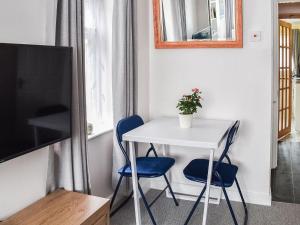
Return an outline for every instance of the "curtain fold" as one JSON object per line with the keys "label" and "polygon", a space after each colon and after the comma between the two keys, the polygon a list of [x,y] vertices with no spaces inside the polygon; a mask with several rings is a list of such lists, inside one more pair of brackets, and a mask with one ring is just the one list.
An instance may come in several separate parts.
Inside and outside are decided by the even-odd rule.
{"label": "curtain fold", "polygon": [[180,18],[181,30],[182,36],[182,40],[187,40],[187,28],[186,15],[186,11],[185,0],[179,0],[178,5],[179,3]]}
{"label": "curtain fold", "polygon": [[166,19],[164,13],[164,7],[163,0],[161,0],[160,3],[160,7],[161,19],[162,33],[162,37],[161,37],[163,41],[168,41],[167,31],[166,26],[166,21],[165,23]]}
{"label": "curtain fold", "polygon": [[167,40],[170,41],[182,41],[187,40],[187,32],[186,17],[186,13],[185,0],[162,0],[162,11],[165,27],[164,33],[165,32],[164,36],[168,38]]}
{"label": "curtain fold", "polygon": [[226,39],[229,40],[233,38],[233,30],[235,21],[234,20],[234,5],[233,0],[225,0],[225,9],[226,27]]}
{"label": "curtain fold", "polygon": [[293,38],[293,46],[292,63],[293,63],[292,74],[295,76],[300,76],[300,50],[299,52],[300,44],[300,30],[298,29],[294,29],[292,30]]}
{"label": "curtain fold", "polygon": [[[114,128],[120,119],[134,114],[135,102],[136,95],[135,88],[136,69],[135,58],[135,9],[136,5],[135,0],[114,0],[113,19],[113,27],[112,50],[113,66],[112,70],[113,80],[113,108]],[[112,182],[114,188],[119,177],[117,170],[121,167],[125,165],[125,159],[118,145],[116,138],[115,129],[114,130],[114,142],[113,159]],[[122,194],[127,194],[129,186],[129,182],[123,182],[121,189]]]}
{"label": "curtain fold", "polygon": [[72,138],[49,147],[49,161],[47,185],[47,192],[51,192],[57,188],[63,188],[70,190],[90,194],[90,186],[88,168],[88,164],[86,144],[86,121],[85,98],[84,60],[83,17],[83,0],[57,0],[57,7],[55,44],[58,46],[69,46],[73,48],[72,69],[72,125]]}

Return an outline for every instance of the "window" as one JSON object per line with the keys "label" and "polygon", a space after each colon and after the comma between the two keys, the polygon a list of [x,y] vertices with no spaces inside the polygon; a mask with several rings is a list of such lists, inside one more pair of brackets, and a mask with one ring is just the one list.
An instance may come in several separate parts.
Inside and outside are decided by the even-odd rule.
{"label": "window", "polygon": [[87,113],[88,133],[90,137],[97,135],[113,128],[112,97],[112,45],[111,41],[112,37],[112,0],[84,0],[85,16],[84,21],[85,37],[85,70],[86,78],[85,76],[86,88],[86,107]]}

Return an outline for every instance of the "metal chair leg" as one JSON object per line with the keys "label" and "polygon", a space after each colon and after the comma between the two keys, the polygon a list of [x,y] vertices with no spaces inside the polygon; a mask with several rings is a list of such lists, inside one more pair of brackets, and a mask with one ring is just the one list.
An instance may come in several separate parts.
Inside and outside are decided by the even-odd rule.
{"label": "metal chair leg", "polygon": [[131,191],[130,195],[118,206],[115,210],[111,211],[110,216],[110,217],[114,216],[114,214],[118,212],[123,206],[127,204],[132,197],[133,195],[133,191]]}
{"label": "metal chair leg", "polygon": [[191,211],[189,215],[188,216],[188,217],[185,222],[184,225],[187,225],[189,222],[192,216],[200,201],[206,189],[206,185],[205,185],[200,194]]}
{"label": "metal chair leg", "polygon": [[232,217],[234,221],[234,224],[237,225],[238,225],[235,215],[233,210],[229,199],[226,191],[224,185],[222,185],[222,189],[225,196],[226,201],[230,211]]}
{"label": "metal chair leg", "polygon": [[124,176],[122,175],[121,175],[118,182],[114,193],[110,204],[110,209],[111,209],[115,200],[117,194],[120,187],[120,185]]}
{"label": "metal chair leg", "polygon": [[248,211],[247,206],[244,199],[240,186],[236,177],[235,180],[240,196],[244,207],[245,212],[244,225],[246,225],[248,220]]}
{"label": "metal chair leg", "polygon": [[164,177],[164,178],[167,184],[169,190],[171,194],[173,199],[176,206],[179,206],[179,204],[176,198],[175,197],[174,193],[168,180],[165,174]]}
{"label": "metal chair leg", "polygon": [[153,215],[149,206],[146,199],[144,194],[141,188],[140,184],[138,184],[138,188],[140,193],[145,206],[147,210],[153,224],[153,225],[157,225]]}

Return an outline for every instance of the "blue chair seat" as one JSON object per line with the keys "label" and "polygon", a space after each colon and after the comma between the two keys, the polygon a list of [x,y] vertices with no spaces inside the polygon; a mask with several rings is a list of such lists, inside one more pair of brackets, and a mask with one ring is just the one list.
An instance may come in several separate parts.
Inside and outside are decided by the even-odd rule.
{"label": "blue chair seat", "polygon": [[[190,180],[198,182],[205,183],[207,182],[207,177],[209,161],[205,159],[195,159],[190,162],[185,168],[183,172],[186,178]],[[239,167],[225,163],[221,163],[218,168],[217,171],[219,173],[223,180],[225,188],[226,187],[231,187],[233,184]],[[213,175],[211,183],[212,185],[221,187],[222,185],[219,179],[214,175]],[[215,160],[214,162],[214,167],[217,162]]]}
{"label": "blue chair seat", "polygon": [[[175,161],[173,158],[163,157],[157,157],[159,158],[153,157],[138,157],[136,160],[137,169],[137,173],[138,177],[159,177],[163,175],[174,165]],[[127,165],[118,170],[118,173],[127,177],[131,177],[131,166]]]}

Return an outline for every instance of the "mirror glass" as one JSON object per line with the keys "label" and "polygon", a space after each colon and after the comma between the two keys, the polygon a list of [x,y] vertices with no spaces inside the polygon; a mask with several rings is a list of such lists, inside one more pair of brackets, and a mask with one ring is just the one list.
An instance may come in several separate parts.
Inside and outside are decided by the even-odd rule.
{"label": "mirror glass", "polygon": [[161,41],[166,42],[198,41],[232,41],[236,40],[235,7],[235,0],[160,0],[160,9],[161,37]]}

